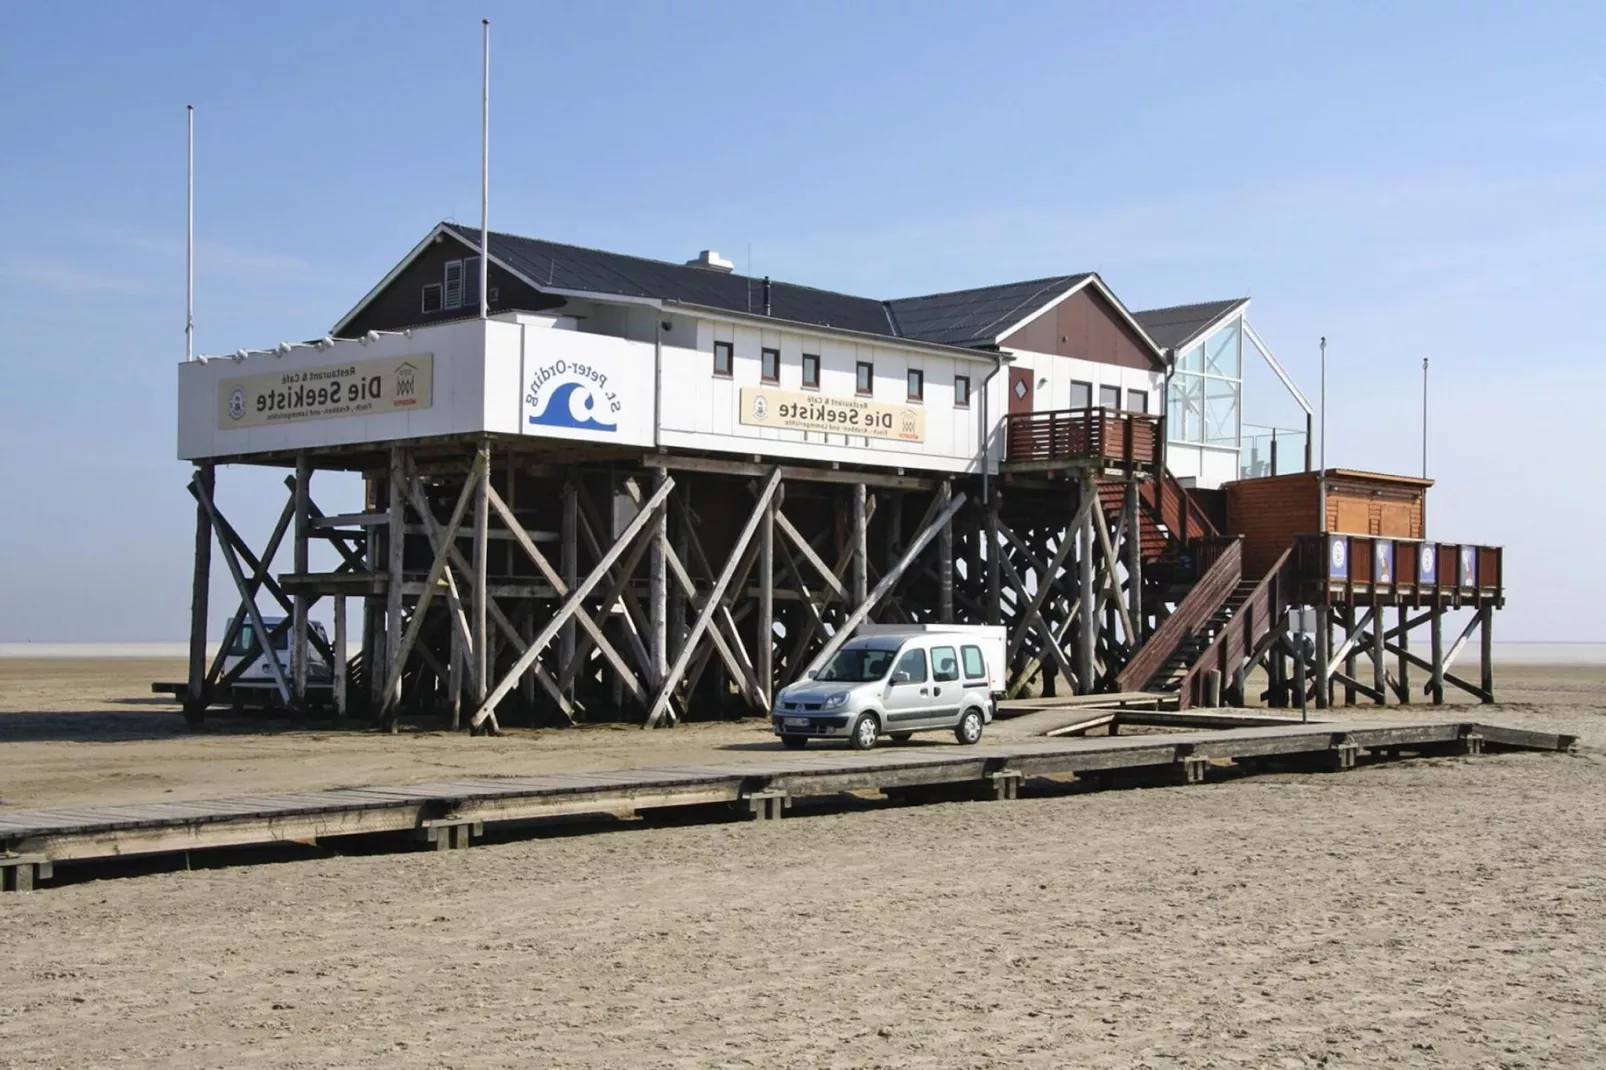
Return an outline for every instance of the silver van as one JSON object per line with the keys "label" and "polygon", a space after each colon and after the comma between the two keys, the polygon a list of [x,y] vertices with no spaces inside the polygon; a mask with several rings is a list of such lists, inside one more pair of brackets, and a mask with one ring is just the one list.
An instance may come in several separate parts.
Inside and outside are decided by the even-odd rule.
{"label": "silver van", "polygon": [[773,731],[788,748],[801,748],[811,739],[843,739],[856,750],[871,750],[883,734],[900,743],[917,731],[951,730],[961,744],[976,744],[993,718],[995,691],[1002,670],[989,663],[1002,660],[1002,628],[938,630],[916,626],[906,629],[885,627],[854,637],[810,678],[785,688],[776,696],[772,716]]}

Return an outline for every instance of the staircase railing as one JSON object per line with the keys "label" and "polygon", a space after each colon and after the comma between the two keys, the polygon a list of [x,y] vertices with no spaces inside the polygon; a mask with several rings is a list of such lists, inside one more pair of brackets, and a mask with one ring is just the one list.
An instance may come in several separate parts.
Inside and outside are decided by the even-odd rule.
{"label": "staircase railing", "polygon": [[1169,616],[1138,651],[1117,676],[1118,690],[1125,692],[1145,690],[1171,656],[1211,618],[1238,585],[1242,577],[1242,540],[1236,538],[1220,554]]}
{"label": "staircase railing", "polygon": [[1221,535],[1209,517],[1178,480],[1166,468],[1154,480],[1144,484],[1140,492],[1174,539],[1183,546],[1193,537]]}
{"label": "staircase railing", "polygon": [[1235,678],[1247,665],[1264,653],[1264,644],[1273,640],[1280,630],[1288,608],[1297,594],[1297,571],[1294,552],[1291,548],[1284,552],[1262,578],[1208,647],[1198,656],[1182,678],[1178,705],[1184,710],[1204,703],[1205,673],[1213,669],[1220,672],[1223,690],[1240,682]]}

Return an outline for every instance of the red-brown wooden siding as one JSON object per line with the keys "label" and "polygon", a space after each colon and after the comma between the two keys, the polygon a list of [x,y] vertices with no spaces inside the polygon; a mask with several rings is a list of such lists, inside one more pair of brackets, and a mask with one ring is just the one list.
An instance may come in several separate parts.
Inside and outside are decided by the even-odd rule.
{"label": "red-brown wooden siding", "polygon": [[1227,533],[1244,537],[1244,575],[1259,576],[1274,564],[1296,535],[1323,531],[1414,539],[1425,538],[1425,486],[1417,481],[1403,481],[1398,477],[1357,473],[1329,473],[1326,523],[1318,523],[1318,476],[1313,472],[1232,482],[1225,485]]}
{"label": "red-brown wooden siding", "polygon": [[1120,312],[1092,290],[1090,284],[1005,338],[1001,344],[1006,348],[1071,357],[1149,371],[1163,370],[1163,365],[1144,341],[1125,321]]}

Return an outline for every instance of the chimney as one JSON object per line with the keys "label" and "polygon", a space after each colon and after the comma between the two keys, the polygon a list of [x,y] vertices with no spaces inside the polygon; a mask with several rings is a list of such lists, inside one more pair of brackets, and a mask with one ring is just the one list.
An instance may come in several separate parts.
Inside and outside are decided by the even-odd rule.
{"label": "chimney", "polygon": [[697,268],[714,272],[727,274],[732,272],[734,268],[733,262],[724,258],[714,250],[708,249],[700,252],[697,257],[686,262],[686,266]]}
{"label": "chimney", "polygon": [[765,276],[762,281],[763,312],[766,317],[771,316],[771,282],[769,277]]}

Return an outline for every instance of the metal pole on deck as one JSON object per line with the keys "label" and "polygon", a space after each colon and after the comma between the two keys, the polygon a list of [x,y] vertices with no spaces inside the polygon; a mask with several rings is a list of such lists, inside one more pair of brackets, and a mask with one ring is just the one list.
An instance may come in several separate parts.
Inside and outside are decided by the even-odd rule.
{"label": "metal pole on deck", "polygon": [[1323,335],[1320,340],[1320,436],[1318,470],[1318,515],[1319,531],[1327,532],[1326,474],[1325,447],[1327,425],[1326,416],[1326,339]]}
{"label": "metal pole on deck", "polygon": [[185,330],[186,362],[194,360],[194,322],[193,318],[194,286],[193,256],[194,250],[194,217],[193,204],[194,174],[194,105],[187,105],[187,196],[186,200],[187,222],[186,245],[186,326]]}
{"label": "metal pole on deck", "polygon": [[479,260],[479,316],[481,320],[488,318],[488,271],[489,253],[488,234],[489,162],[490,24],[488,19],[482,19],[483,50],[482,75],[482,194],[481,229],[481,254]]}
{"label": "metal pole on deck", "polygon": [[1428,382],[1429,358],[1424,357],[1422,364],[1423,378],[1422,401],[1422,477],[1425,481],[1427,476],[1428,454]]}

